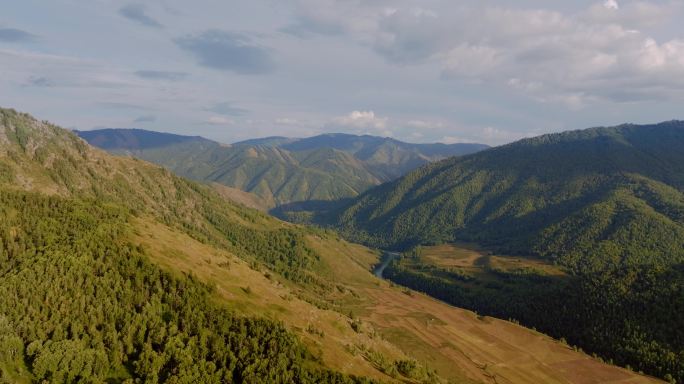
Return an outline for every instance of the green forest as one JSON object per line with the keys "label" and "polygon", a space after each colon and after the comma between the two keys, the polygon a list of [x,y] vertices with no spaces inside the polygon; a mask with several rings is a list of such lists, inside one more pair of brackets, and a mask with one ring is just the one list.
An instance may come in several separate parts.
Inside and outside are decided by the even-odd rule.
{"label": "green forest", "polygon": [[684,332],[681,315],[684,311],[684,265],[671,268],[657,267],[624,267],[588,274],[555,276],[527,270],[507,271],[486,267],[483,274],[475,275],[421,263],[414,257],[405,257],[391,263],[385,271],[385,276],[395,282],[425,293],[459,307],[470,309],[482,315],[510,319],[577,346],[610,362],[677,382],[684,382]]}
{"label": "green forest", "polygon": [[209,188],[174,176],[167,171],[136,160],[114,158],[93,149],[71,133],[12,110],[0,109],[0,171],[0,277],[0,381],[9,383],[36,382],[65,383],[79,382],[140,383],[215,383],[238,382],[267,383],[367,382],[329,371],[281,324],[272,320],[242,316],[224,307],[215,297],[214,288],[189,275],[175,276],[150,262],[144,248],[131,242],[133,217],[148,217],[184,232],[202,242],[219,246],[258,266],[262,265],[286,279],[315,290],[327,287],[312,271],[319,258],[303,241],[308,230],[281,224],[266,215],[225,201]]}
{"label": "green forest", "polygon": [[[308,235],[321,234],[318,229],[290,225],[226,201],[209,186],[178,178],[166,170],[135,159],[112,157],[89,146],[71,133],[12,110],[0,109],[2,152],[0,156],[0,313],[0,380],[7,382],[178,382],[364,382],[368,380],[330,372],[296,337],[277,321],[243,316],[224,307],[215,297],[214,288],[189,275],[173,275],[150,262],[146,249],[132,242],[132,218],[151,219],[242,258],[255,268],[274,272],[276,280],[310,293],[333,293],[336,287],[317,273],[323,267],[319,256],[307,243]],[[684,181],[681,128],[673,123],[655,127],[629,126],[550,135],[430,165],[348,202],[332,216],[318,215],[346,236],[377,247],[415,250],[390,264],[385,273],[393,281],[478,313],[512,320],[557,337],[613,363],[678,382],[684,381],[684,337],[681,314],[684,310]],[[421,263],[416,245],[448,242],[465,239],[485,245],[490,250],[538,257],[569,272],[560,276],[527,271],[508,271],[484,266],[481,276]]]}
{"label": "green forest", "polygon": [[684,381],[684,306],[684,150],[684,122],[670,122],[647,126],[628,125],[552,134],[525,140],[459,158],[453,158],[424,167],[396,181],[370,190],[336,211],[319,213],[318,222],[339,229],[346,237],[376,247],[409,251],[416,246],[466,241],[483,245],[491,252],[536,257],[569,270],[569,275],[563,278],[535,274],[489,271],[485,280],[449,271],[410,258],[394,262],[385,273],[393,281],[424,292],[447,302],[491,316],[509,318],[569,342],[613,362],[670,380]]}
{"label": "green forest", "polygon": [[321,223],[338,228],[349,238],[382,248],[405,249],[421,244],[435,244],[456,240],[476,242],[508,254],[536,255],[576,269],[600,269],[611,263],[635,265],[646,263],[668,264],[684,262],[684,150],[684,123],[672,122],[649,126],[625,126],[574,131],[528,139],[463,157],[457,157],[423,167],[398,180],[373,189],[339,209],[318,218]]}
{"label": "green forest", "polygon": [[281,324],[262,319],[245,317],[225,309],[211,299],[212,287],[202,284],[191,276],[175,277],[150,263],[143,249],[126,240],[130,212],[121,206],[90,200],[67,199],[20,192],[0,191],[0,214],[4,219],[0,224],[0,309],[0,380],[9,383],[32,381],[58,383],[80,382],[211,383],[237,382],[270,383],[365,382],[323,369],[292,334],[285,330]]}
{"label": "green forest", "polygon": [[322,135],[301,139],[278,137],[250,140],[230,145],[226,145],[196,136],[182,136],[137,129],[103,129],[76,132],[91,144],[115,154],[131,155],[163,166],[184,177],[205,182],[214,182],[252,193],[259,197],[268,208],[283,205],[313,201],[325,201],[353,197],[366,190],[383,182],[394,179],[428,162],[452,156],[475,152],[488,146],[477,144],[410,144],[388,138],[342,134]]}

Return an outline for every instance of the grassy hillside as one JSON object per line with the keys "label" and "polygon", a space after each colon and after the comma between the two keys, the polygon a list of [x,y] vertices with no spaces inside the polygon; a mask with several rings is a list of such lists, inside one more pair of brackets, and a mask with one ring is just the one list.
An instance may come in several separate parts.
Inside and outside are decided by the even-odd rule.
{"label": "grassy hillside", "polygon": [[382,185],[362,195],[336,214],[332,221],[351,236],[377,246],[403,248],[414,245],[459,240],[479,242],[509,253],[535,254],[573,268],[597,269],[609,264],[675,263],[684,261],[684,154],[684,123],[671,122],[650,126],[627,125],[614,128],[600,128],[542,136],[459,158],[450,159],[423,167],[394,182]]}
{"label": "grassy hillside", "polygon": [[395,178],[421,165],[450,156],[475,152],[486,147],[478,144],[409,144],[386,138],[337,134],[325,135],[304,139],[290,139],[278,137],[251,140],[227,146],[196,137],[189,137],[139,130],[106,130],[77,132],[92,144],[114,153],[132,155],[164,166],[182,176],[206,182],[214,182],[255,194],[270,208],[294,202],[313,201],[328,201],[355,196],[371,187]]}
{"label": "grassy hillside", "polygon": [[47,197],[19,192],[0,193],[4,220],[1,229],[3,246],[0,253],[3,267],[0,300],[2,326],[0,372],[6,381],[46,381],[55,383],[121,381],[139,377],[147,382],[280,382],[357,382],[362,381],[323,369],[300,341],[280,324],[271,320],[241,316],[212,302],[213,288],[190,276],[173,276],[148,261],[146,249],[125,240],[127,211],[118,207],[96,202]]}
{"label": "grassy hillside", "polygon": [[495,255],[475,249],[442,245],[418,248],[405,257],[390,264],[385,271],[387,277],[398,283],[424,292],[457,306],[471,309],[483,315],[514,319],[520,323],[569,342],[612,362],[680,382],[684,374],[684,338],[680,313],[684,310],[684,269],[680,266],[669,268],[655,267],[617,268],[596,273],[574,275],[541,259]]}
{"label": "grassy hillside", "polygon": [[[409,249],[412,257],[392,263],[386,272],[393,281],[428,293],[450,303],[493,316],[517,319],[523,324],[566,339],[601,356],[669,379],[684,380],[684,342],[680,312],[684,297],[684,151],[684,122],[671,122],[647,126],[628,125],[541,136],[475,154],[428,165],[396,181],[368,191],[335,214],[331,221],[350,238],[382,247]],[[487,273],[470,273],[457,264],[449,266],[416,256],[416,246],[458,241],[476,242],[490,251],[506,253],[564,268],[568,276],[550,275],[533,269],[501,270],[501,264],[482,264]]]}
{"label": "grassy hillside", "polygon": [[383,181],[392,180],[426,163],[454,156],[458,156],[476,152],[488,148],[485,144],[444,144],[440,143],[428,144],[414,144],[402,142],[394,139],[367,135],[360,136],[347,134],[325,134],[282,144],[281,147],[292,152],[310,151],[322,148],[330,148],[352,154],[356,158],[364,162],[374,175]]}
{"label": "grassy hillside", "polygon": [[0,382],[219,382],[343,383],[376,380],[385,382],[526,383],[540,379],[547,382],[579,382],[571,372],[583,372],[583,377],[595,377],[598,382],[650,383],[655,381],[602,363],[539,334],[507,322],[491,319],[483,321],[473,314],[391,286],[369,273],[378,256],[368,249],[339,240],[335,235],[290,225],[224,200],[211,188],[185,181],[158,167],[134,159],[112,157],[83,143],[71,133],[12,110],[0,110],[0,215],[0,357]]}

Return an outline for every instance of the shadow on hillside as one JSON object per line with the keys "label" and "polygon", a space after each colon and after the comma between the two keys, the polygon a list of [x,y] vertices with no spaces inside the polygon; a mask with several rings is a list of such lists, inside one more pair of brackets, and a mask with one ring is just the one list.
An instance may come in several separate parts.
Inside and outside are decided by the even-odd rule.
{"label": "shadow on hillside", "polygon": [[329,221],[329,213],[339,210],[349,204],[354,199],[350,198],[341,199],[332,201],[320,200],[315,200],[287,203],[274,208],[269,211],[270,214],[283,220],[298,223],[311,223],[320,224]]}

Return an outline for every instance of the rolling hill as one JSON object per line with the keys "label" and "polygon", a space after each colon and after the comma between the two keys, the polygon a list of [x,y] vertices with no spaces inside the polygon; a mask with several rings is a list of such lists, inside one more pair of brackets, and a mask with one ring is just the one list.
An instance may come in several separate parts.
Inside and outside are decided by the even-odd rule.
{"label": "rolling hill", "polygon": [[162,165],[184,177],[206,182],[214,182],[255,194],[268,209],[285,204],[308,201],[328,201],[355,196],[371,187],[393,179],[421,165],[450,156],[468,154],[487,147],[479,144],[410,144],[387,138],[338,134],[329,134],[303,139],[292,139],[277,137],[250,140],[232,145],[223,145],[205,139],[139,130],[108,129],[76,132],[82,137],[94,145],[116,154],[127,154]]}
{"label": "rolling hill", "polygon": [[13,383],[48,382],[183,382],[356,383],[377,381],[402,383],[583,382],[652,383],[653,379],[603,363],[540,334],[505,321],[481,317],[377,280],[369,271],[379,256],[369,249],[340,240],[335,234],[285,223],[264,214],[224,200],[213,188],[179,178],[163,168],[135,159],[112,156],[86,144],[70,132],[12,110],[0,109],[0,298],[0,381]]}
{"label": "rolling hill", "polygon": [[684,122],[669,122],[647,126],[626,125],[613,128],[599,128],[540,136],[463,157],[449,159],[423,167],[397,180],[370,190],[347,205],[329,220],[354,238],[379,246],[405,248],[414,245],[461,240],[478,242],[508,253],[533,254],[573,268],[599,268],[606,263],[622,263],[626,264],[657,263],[667,265],[684,261],[684,150]]}
{"label": "rolling hill", "polygon": [[[394,281],[459,306],[492,316],[514,319],[618,363],[628,365],[677,383],[684,380],[684,337],[681,313],[684,309],[684,135],[684,122],[673,121],[652,125],[626,125],[544,135],[462,157],[429,164],[397,180],[374,188],[333,211],[319,213],[318,220],[339,229],[347,238],[375,246],[405,250],[404,257],[389,264],[386,275]],[[462,251],[437,256],[430,246],[461,241],[486,248],[475,264],[463,266],[458,260]],[[501,267],[518,264],[516,268]]]}

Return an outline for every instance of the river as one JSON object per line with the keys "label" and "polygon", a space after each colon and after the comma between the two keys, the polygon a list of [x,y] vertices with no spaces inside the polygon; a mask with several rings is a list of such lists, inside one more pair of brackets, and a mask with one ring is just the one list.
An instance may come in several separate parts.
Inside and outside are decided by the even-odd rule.
{"label": "river", "polygon": [[375,276],[382,279],[383,277],[383,273],[384,271],[391,261],[400,256],[400,254],[396,252],[393,252],[383,251],[383,254],[381,263],[377,266],[375,268],[373,272]]}

